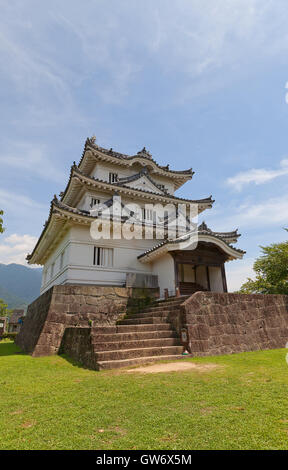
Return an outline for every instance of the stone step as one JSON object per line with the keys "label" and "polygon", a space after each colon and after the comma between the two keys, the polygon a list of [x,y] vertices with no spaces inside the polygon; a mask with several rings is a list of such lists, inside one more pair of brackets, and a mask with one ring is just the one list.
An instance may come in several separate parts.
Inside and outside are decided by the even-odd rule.
{"label": "stone step", "polygon": [[164,346],[162,347],[150,347],[146,348],[126,349],[121,350],[99,351],[95,351],[95,354],[97,362],[106,361],[110,361],[126,359],[133,359],[139,357],[144,357],[170,355],[176,354],[180,355],[183,351],[183,346]]}
{"label": "stone step", "polygon": [[105,342],[124,341],[143,340],[147,339],[170,338],[177,338],[178,336],[175,331],[169,330],[158,330],[154,331],[144,331],[121,333],[113,333],[109,334],[105,333],[104,334],[91,332],[92,341],[99,342],[97,343]]}
{"label": "stone step", "polygon": [[141,332],[164,331],[162,330],[169,331],[174,331],[169,323],[158,323],[160,324],[153,323],[150,324],[133,324],[123,325],[107,326],[95,327],[91,328],[91,332],[93,335],[100,334],[109,334],[124,333]]}
{"label": "stone step", "polygon": [[174,303],[181,302],[187,299],[190,296],[186,296],[182,295],[178,297],[169,297],[169,298],[165,300],[166,299],[159,300],[154,302],[154,304],[162,304],[167,303],[165,304],[172,303],[170,304]]}
{"label": "stone step", "polygon": [[157,338],[155,339],[145,339],[141,340],[137,339],[127,341],[121,341],[119,338],[119,341],[107,342],[95,342],[92,339],[92,343],[95,351],[99,352],[100,351],[107,351],[126,350],[144,348],[164,347],[169,346],[180,346],[181,344],[179,338]]}
{"label": "stone step", "polygon": [[150,331],[162,331],[164,330],[169,331],[173,331],[173,330],[170,323],[152,323],[148,324],[130,324],[118,325],[117,328],[117,332],[122,333],[129,332]]}
{"label": "stone step", "polygon": [[168,323],[168,321],[167,317],[157,316],[158,317],[150,316],[149,317],[139,318],[131,318],[122,320],[117,323],[117,327],[119,325],[130,325],[149,324],[153,324]]}
{"label": "stone step", "polygon": [[161,356],[153,356],[141,357],[130,359],[119,360],[111,361],[101,361],[97,363],[98,367],[98,370],[103,370],[121,368],[151,364],[151,363],[163,361],[170,361],[183,359],[183,355],[165,355]]}
{"label": "stone step", "polygon": [[127,319],[131,319],[136,318],[134,319],[147,318],[157,316],[163,317],[167,317],[174,311],[166,310],[160,310],[156,311],[153,311],[138,313],[129,314],[124,317],[125,321]]}
{"label": "stone step", "polygon": [[159,312],[165,311],[169,312],[177,310],[179,310],[181,303],[178,304],[169,306],[170,305],[163,305],[155,306],[147,308],[142,309],[140,313]]}

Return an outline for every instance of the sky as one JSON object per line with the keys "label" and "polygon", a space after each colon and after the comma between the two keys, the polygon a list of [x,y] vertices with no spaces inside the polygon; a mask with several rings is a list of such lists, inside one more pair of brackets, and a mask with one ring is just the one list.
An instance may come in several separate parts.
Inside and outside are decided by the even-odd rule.
{"label": "sky", "polygon": [[5,231],[0,240],[0,263],[26,263],[25,257],[33,248],[48,216],[50,202],[54,195],[65,189],[73,161],[79,162],[86,138],[95,134],[99,145],[132,155],[146,146],[157,162],[177,170],[193,167],[196,175],[178,191],[178,196],[196,199],[212,195],[215,200],[214,207],[199,216],[214,230],[232,230],[238,227],[241,235],[237,245],[246,251],[245,259],[226,263],[229,290],[238,289],[247,277],[253,276],[253,262],[260,253],[259,246],[286,240],[288,234],[282,228],[288,225],[288,153],[287,136],[288,114],[288,13],[286,0],[145,0],[85,0],[80,3],[74,0],[51,0],[45,3],[34,0],[0,0],[0,96],[1,110],[0,169],[1,175],[0,208],[4,210]]}

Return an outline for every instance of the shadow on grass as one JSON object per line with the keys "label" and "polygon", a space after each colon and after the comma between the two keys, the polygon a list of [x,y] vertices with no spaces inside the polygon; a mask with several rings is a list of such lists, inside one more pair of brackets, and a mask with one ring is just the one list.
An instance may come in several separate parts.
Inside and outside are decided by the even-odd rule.
{"label": "shadow on grass", "polygon": [[95,367],[95,369],[91,367],[91,368],[72,358],[63,353],[60,353],[59,356],[68,362],[75,367],[83,369],[98,371]]}
{"label": "shadow on grass", "polygon": [[2,340],[1,342],[0,340],[0,357],[3,356],[9,356],[22,354],[23,356],[25,353],[21,351],[21,349],[14,343],[15,342]]}

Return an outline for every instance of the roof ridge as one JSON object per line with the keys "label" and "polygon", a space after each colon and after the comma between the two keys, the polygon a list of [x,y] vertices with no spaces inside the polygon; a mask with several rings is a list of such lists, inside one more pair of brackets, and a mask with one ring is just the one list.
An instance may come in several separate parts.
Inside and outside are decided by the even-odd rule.
{"label": "roof ridge", "polygon": [[203,233],[205,232],[220,236],[220,237],[237,238],[241,236],[242,235],[238,233],[238,228],[232,231],[228,232],[224,232],[214,231],[208,227],[204,220],[198,227],[198,231]]}

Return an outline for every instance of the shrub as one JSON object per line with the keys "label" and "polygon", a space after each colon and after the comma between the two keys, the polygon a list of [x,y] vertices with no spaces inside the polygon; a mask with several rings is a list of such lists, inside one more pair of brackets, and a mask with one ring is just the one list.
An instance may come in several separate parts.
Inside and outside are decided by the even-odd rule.
{"label": "shrub", "polygon": [[2,339],[6,339],[15,340],[17,333],[15,332],[5,332],[5,334],[4,332],[0,338]]}

